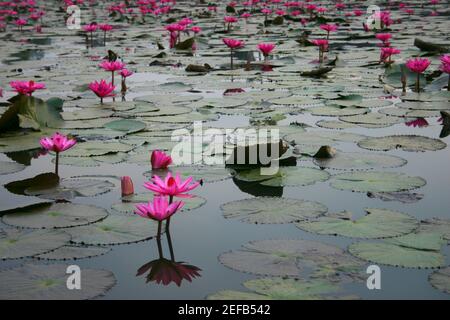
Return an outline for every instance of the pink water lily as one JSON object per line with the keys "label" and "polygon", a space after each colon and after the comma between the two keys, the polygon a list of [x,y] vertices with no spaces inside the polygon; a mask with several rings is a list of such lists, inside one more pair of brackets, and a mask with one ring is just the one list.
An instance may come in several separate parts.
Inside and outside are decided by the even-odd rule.
{"label": "pink water lily", "polygon": [[230,53],[231,69],[233,69],[233,50],[243,47],[245,45],[243,41],[229,38],[225,38],[222,40],[224,44],[228,46],[229,49],[230,47]]}
{"label": "pink water lily", "polygon": [[447,87],[449,92],[450,90],[450,55],[448,54],[444,55],[440,58],[441,63],[440,70],[445,73],[449,74],[448,84]]}
{"label": "pink water lily", "polygon": [[328,49],[329,44],[328,40],[324,39],[314,39],[316,40],[312,40],[311,43],[319,47],[319,62],[322,63],[324,58],[324,51],[325,53]]}
{"label": "pink water lily", "polygon": [[73,147],[77,142],[76,140],[68,137],[57,132],[50,137],[44,137],[40,139],[40,144],[44,149],[48,151],[52,151],[56,153],[55,166],[55,174],[58,175],[59,153],[63,152]]}
{"label": "pink water lily", "polygon": [[376,38],[382,42],[383,46],[387,47],[390,46],[389,40],[392,38],[392,34],[388,33],[379,33],[375,35]]}
{"label": "pink water lily", "polygon": [[128,176],[125,176],[121,178],[121,191],[122,197],[127,196],[133,195],[134,193],[134,187],[132,179]]}
{"label": "pink water lily", "polygon": [[401,52],[400,50],[392,47],[385,47],[381,48],[381,54],[380,59],[382,62],[386,62],[388,59],[388,62],[392,62],[392,55],[400,54]]}
{"label": "pink water lily", "polygon": [[99,67],[103,68],[106,71],[110,71],[112,74],[112,85],[114,85],[114,75],[115,71],[119,71],[123,69],[125,67],[125,63],[124,63],[120,61],[110,61],[106,60],[99,64]]}
{"label": "pink water lily", "polygon": [[151,163],[152,169],[168,169],[166,168],[173,163],[172,158],[164,152],[159,150],[154,150],[151,155]]}
{"label": "pink water lily", "polygon": [[175,178],[169,171],[167,175],[163,180],[158,176],[154,175],[151,181],[144,184],[145,188],[154,192],[159,195],[167,195],[171,197],[191,198],[193,196],[186,193],[198,187],[202,182],[193,182],[193,177],[189,177],[183,182],[179,173],[176,173]]}
{"label": "pink water lily", "polygon": [[322,24],[321,26],[320,24],[320,29],[321,29],[327,32],[327,41],[329,38],[329,36],[331,32],[334,32],[338,30],[338,26],[334,24]]}
{"label": "pink water lily", "polygon": [[226,31],[229,32],[233,23],[235,23],[239,20],[235,17],[231,16],[225,16],[224,19],[224,21],[226,25]]}
{"label": "pink water lily", "polygon": [[29,81],[12,81],[11,80],[10,85],[17,93],[25,95],[32,96],[32,93],[37,90],[45,89],[45,84],[41,83],[37,83],[32,80]]}
{"label": "pink water lily", "polygon": [[257,47],[261,52],[264,56],[265,57],[266,57],[275,49],[276,45],[272,43],[261,43],[257,45]]}
{"label": "pink water lily", "polygon": [[106,36],[107,32],[113,30],[113,26],[108,24],[99,24],[98,26],[100,30],[102,30],[104,33],[104,45],[106,45]]}
{"label": "pink water lily", "polygon": [[101,102],[102,105],[103,103],[103,99],[106,97],[113,97],[116,95],[114,94],[115,86],[111,83],[109,83],[102,79],[100,82],[96,81],[90,83],[88,87],[91,90],[100,98]]}
{"label": "pink water lily", "polygon": [[424,58],[413,58],[406,61],[406,67],[411,71],[415,73],[417,73],[416,86],[416,92],[420,92],[420,74],[422,74],[428,67],[431,63],[430,59]]}
{"label": "pink water lily", "polygon": [[177,201],[170,203],[166,196],[155,196],[152,203],[151,201],[147,204],[137,204],[135,213],[144,218],[152,219],[160,222],[169,218],[174,214],[181,208],[184,206],[184,203],[180,201]]}

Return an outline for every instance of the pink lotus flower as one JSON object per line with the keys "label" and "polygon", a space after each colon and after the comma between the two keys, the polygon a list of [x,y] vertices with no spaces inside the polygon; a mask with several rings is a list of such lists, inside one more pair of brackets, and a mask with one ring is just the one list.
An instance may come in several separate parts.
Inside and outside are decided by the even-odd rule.
{"label": "pink lotus flower", "polygon": [[124,69],[121,70],[120,74],[123,78],[127,78],[132,75],[133,75],[133,72],[129,70],[124,68]]}
{"label": "pink lotus flower", "polygon": [[225,38],[224,40],[223,38],[223,43],[229,47],[231,49],[235,49],[243,47],[245,45],[243,41],[229,38]]}
{"label": "pink lotus flower", "polygon": [[191,19],[186,17],[186,18],[181,19],[178,23],[181,25],[186,26],[193,24],[195,22]]}
{"label": "pink lotus flower", "polygon": [[380,60],[386,62],[386,60],[392,61],[391,59],[392,55],[400,54],[401,52],[400,50],[392,47],[384,47],[382,48],[381,49],[381,55]]}
{"label": "pink lotus flower", "polygon": [[115,90],[115,86],[111,83],[108,83],[104,80],[99,81],[101,82],[95,81],[90,83],[89,85],[89,89],[93,91],[100,99],[101,100],[101,104],[103,104],[103,99],[106,97],[113,97],[116,95],[112,92]]}
{"label": "pink lotus flower", "polygon": [[406,63],[406,67],[411,71],[417,73],[417,77],[415,86],[416,90],[416,92],[420,92],[420,74],[421,74],[427,69],[431,62],[429,59],[425,58],[415,58],[413,59],[408,59]]}
{"label": "pink lotus flower", "polygon": [[247,12],[246,12],[242,14],[241,13],[241,18],[246,19],[246,20],[251,17],[251,14]]}
{"label": "pink lotus flower", "polygon": [[151,163],[152,169],[167,169],[168,166],[172,164],[172,158],[164,152],[159,150],[154,150],[151,155]]}
{"label": "pink lotus flower", "polygon": [[3,90],[0,86],[0,97],[3,97]]}
{"label": "pink lotus flower", "polygon": [[11,80],[10,85],[17,93],[26,95],[31,96],[34,91],[38,90],[45,89],[45,84],[41,83],[35,83],[35,82],[31,80],[29,81],[12,81]]}
{"label": "pink lotus flower", "polygon": [[74,139],[69,138],[66,136],[59,133],[55,133],[50,137],[45,137],[40,139],[40,143],[43,148],[49,151],[52,151],[56,153],[62,152],[67,150],[71,148],[76,144],[76,140]]}
{"label": "pink lotus flower", "polygon": [[406,122],[404,123],[408,126],[417,127],[419,127],[419,128],[428,126],[429,124],[426,119],[422,118],[417,118],[417,119],[412,121]]}
{"label": "pink lotus flower", "polygon": [[122,197],[129,196],[134,194],[134,187],[132,179],[128,176],[125,176],[121,178],[121,191]]}
{"label": "pink lotus flower", "polygon": [[146,182],[144,185],[145,188],[154,192],[160,195],[174,197],[190,198],[193,196],[186,193],[198,187],[202,183],[196,182],[189,184],[193,181],[193,177],[189,177],[184,181],[182,181],[179,173],[176,173],[175,177],[169,172],[163,181],[159,176],[153,176],[151,182]]}
{"label": "pink lotus flower", "polygon": [[425,58],[415,58],[407,60],[406,65],[406,67],[411,71],[420,74],[424,72],[428,67],[431,63],[431,62],[429,59]]}
{"label": "pink lotus flower", "polygon": [[276,48],[275,44],[271,43],[261,43],[257,45],[257,48],[261,51],[265,58],[266,57]]}
{"label": "pink lotus flower", "polygon": [[97,31],[98,27],[98,25],[94,23],[92,23],[88,25],[85,25],[81,28],[86,32],[92,33],[96,31]]}
{"label": "pink lotus flower", "polygon": [[389,33],[379,33],[374,36],[379,40],[382,41],[383,45],[385,46],[389,46],[389,41],[392,37],[393,36]]}
{"label": "pink lotus flower", "polygon": [[324,39],[315,39],[310,42],[319,47],[319,62],[322,63],[324,58],[324,52],[328,50],[328,46],[329,44],[328,40]]}
{"label": "pink lotus flower", "polygon": [[56,153],[55,164],[55,174],[58,175],[59,159],[59,153],[67,150],[73,147],[77,142],[75,139],[68,138],[67,136],[57,133],[50,137],[44,137],[40,139],[40,144],[44,149],[48,151],[52,151]]}
{"label": "pink lotus flower", "polygon": [[125,66],[125,64],[123,62],[119,61],[110,61],[106,60],[101,63],[98,65],[102,68],[107,71],[110,71],[112,74],[112,85],[114,85],[114,75],[115,71],[117,71],[122,70]]}
{"label": "pink lotus flower", "polygon": [[449,92],[450,90],[450,55],[446,54],[447,55],[443,55],[440,59],[441,63],[440,70],[445,73],[449,74],[448,84],[447,87]]}
{"label": "pink lotus flower", "polygon": [[225,96],[230,96],[241,93],[245,93],[246,91],[244,89],[240,88],[228,88],[230,89],[226,89],[223,94]]}
{"label": "pink lotus flower", "polygon": [[225,22],[228,23],[234,23],[238,21],[239,20],[235,17],[231,16],[225,16],[224,19]]}
{"label": "pink lotus flower", "polygon": [[98,28],[101,30],[105,32],[110,31],[113,29],[113,26],[108,24],[100,24],[99,23]]}
{"label": "pink lotus flower", "polygon": [[332,32],[337,31],[338,27],[337,25],[333,24],[322,24],[321,26],[320,24],[320,29],[321,29],[327,32],[327,41],[329,38],[330,32]]}
{"label": "pink lotus flower", "polygon": [[180,201],[176,201],[169,204],[168,198],[165,196],[155,196],[152,203],[151,201],[147,204],[140,204],[136,205],[136,209],[135,213],[144,218],[149,218],[160,222],[169,218],[174,214],[181,208],[183,207],[184,203]]}
{"label": "pink lotus flower", "polygon": [[223,38],[223,43],[229,47],[230,49],[230,62],[231,60],[230,67],[232,71],[233,69],[233,50],[239,48],[243,47],[245,45],[243,41],[238,40],[229,38],[225,38],[224,40]]}
{"label": "pink lotus flower", "polygon": [[198,26],[193,26],[192,28],[191,26],[191,31],[195,33],[193,34],[197,34],[201,32],[203,30]]}

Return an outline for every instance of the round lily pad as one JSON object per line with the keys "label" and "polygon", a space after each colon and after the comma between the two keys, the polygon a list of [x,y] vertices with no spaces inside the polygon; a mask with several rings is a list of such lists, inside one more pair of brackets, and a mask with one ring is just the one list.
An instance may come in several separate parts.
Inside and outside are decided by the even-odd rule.
{"label": "round lily pad", "polygon": [[298,278],[302,269],[306,269],[313,270],[310,276],[333,281],[339,281],[349,279],[354,279],[359,277],[362,269],[362,263],[346,253],[340,248],[314,241],[300,240],[262,240],[246,243],[241,250],[230,251],[219,256],[219,261],[226,266],[232,269],[243,272],[260,275],[290,277]]}
{"label": "round lily pad", "polygon": [[146,128],[146,124],[143,122],[135,120],[127,119],[123,119],[121,120],[116,120],[105,124],[104,127],[115,131],[119,131],[127,133],[127,134],[134,133],[144,130]]}
{"label": "round lily pad", "polygon": [[343,170],[365,170],[381,168],[386,168],[399,167],[404,165],[408,162],[404,159],[399,157],[388,155],[383,154],[365,153],[350,153],[338,152],[333,158],[323,159],[314,159],[313,162],[317,165],[322,168],[327,168]]}
{"label": "round lily pad", "polygon": [[352,220],[352,212],[347,212],[333,213],[325,215],[309,221],[301,221],[295,225],[305,231],[321,234],[360,238],[383,238],[399,236],[409,233],[416,229],[418,225],[418,221],[414,218],[406,214],[385,209],[365,208],[367,215],[356,220]]}
{"label": "round lily pad", "polygon": [[143,218],[136,216],[129,216],[111,215],[99,222],[93,224],[66,229],[67,231],[72,237],[72,242],[80,244],[93,245],[107,245],[131,243],[149,239],[153,237],[157,234],[157,223],[152,220]]}
{"label": "round lily pad", "polygon": [[22,266],[0,272],[0,281],[2,285],[0,289],[0,299],[5,300],[78,300],[92,299],[104,294],[115,285],[116,279],[111,271],[82,268],[81,279],[81,290],[68,290],[67,281],[70,274],[66,273],[68,269],[68,265],[61,265],[59,264],[45,265],[26,264]]}
{"label": "round lily pad", "polygon": [[262,185],[274,187],[295,186],[304,186],[313,184],[317,182],[322,182],[328,180],[329,174],[325,171],[313,168],[299,167],[280,167],[275,175],[268,175],[262,174],[261,169],[259,168],[249,170],[241,171],[235,175],[235,179],[248,182],[257,182]]}
{"label": "round lily pad", "polygon": [[335,116],[333,117],[347,116],[363,114],[364,114],[370,111],[366,108],[356,107],[343,107],[336,105],[329,105],[325,106],[322,106],[310,108],[308,110],[312,115],[317,116]]}
{"label": "round lily pad", "polygon": [[[379,264],[383,264],[402,267],[413,268],[434,268],[443,266],[446,263],[444,257],[439,250],[430,250],[430,239],[426,238],[423,239],[414,234],[413,236],[404,236],[394,240],[386,240],[382,242],[358,242],[350,245],[349,252],[359,258]],[[436,247],[434,245],[436,237],[432,235],[432,240],[431,248]],[[402,241],[402,237],[408,237],[408,241]]]}
{"label": "round lily pad", "polygon": [[394,149],[401,149],[404,151],[419,152],[430,151],[434,151],[444,149],[447,145],[443,141],[423,136],[411,135],[396,135],[392,136],[378,137],[373,137],[362,140],[358,142],[358,146],[365,149],[381,151],[386,151]]}
{"label": "round lily pad", "polygon": [[106,247],[86,246],[80,246],[66,245],[53,251],[35,256],[35,258],[46,260],[75,260],[94,257],[98,256],[103,255],[111,251],[111,248]]}
{"label": "round lily pad", "polygon": [[450,294],[450,267],[447,267],[434,272],[429,276],[429,281],[431,285],[442,292]]}
{"label": "round lily pad", "polygon": [[[201,179],[205,182],[209,183],[221,181],[232,177],[229,170],[225,168],[217,166],[175,166],[177,167],[172,167],[170,171],[174,173],[180,173],[181,178],[185,179],[190,176],[194,177],[194,180],[198,181]],[[150,171],[143,174],[149,179],[154,173]]]}
{"label": "round lily pad", "polygon": [[433,233],[438,233],[442,235],[443,239],[450,241],[450,220],[448,219],[443,218],[439,218],[433,217],[435,218],[432,218],[421,221],[419,230],[422,232]]}
{"label": "round lily pad", "polygon": [[63,228],[83,225],[95,222],[104,218],[107,216],[107,211],[101,208],[89,205],[66,203],[55,203],[49,206],[45,206],[17,212],[3,216],[2,221],[7,224],[20,227],[29,228]]}
{"label": "round lily pad", "polygon": [[340,130],[341,129],[345,129],[357,127],[355,124],[350,123],[337,120],[320,120],[315,124],[319,127],[329,129],[336,129]]}
{"label": "round lily pad", "polygon": [[402,122],[400,118],[392,116],[388,116],[380,113],[371,112],[371,113],[349,116],[343,116],[339,117],[339,120],[359,125],[360,126],[368,125],[381,126],[388,126]]}
{"label": "round lily pad", "polygon": [[323,130],[319,131],[310,131],[302,133],[290,134],[284,137],[286,141],[293,141],[297,144],[316,145],[322,146],[323,145],[335,145],[340,142],[357,142],[368,137],[362,135],[344,132],[333,132]]}
{"label": "round lily pad", "polygon": [[299,221],[316,217],[324,213],[328,210],[326,206],[317,202],[285,198],[267,197],[258,197],[230,202],[222,205],[221,208],[225,218],[230,219],[237,219],[242,222],[264,224],[289,223]]}
{"label": "round lily pad", "polygon": [[0,175],[3,175],[16,173],[21,171],[25,169],[25,166],[21,164],[14,162],[12,162],[0,161]]}
{"label": "round lily pad", "polygon": [[89,142],[79,143],[73,148],[61,154],[62,157],[85,157],[98,156],[115,153],[122,152],[127,152],[132,150],[133,146],[119,142],[93,141],[87,141]]}
{"label": "round lily pad", "polygon": [[402,173],[388,172],[375,172],[371,171],[369,172],[360,172],[344,173],[336,175],[331,178],[331,186],[337,189],[344,190],[349,190],[359,192],[388,192],[405,191],[415,189],[423,186],[427,183],[422,177],[414,177],[408,176]]}
{"label": "round lily pad", "polygon": [[58,230],[20,230],[12,228],[7,228],[3,229],[0,229],[0,259],[14,259],[33,256],[39,254],[51,251],[63,246],[70,240],[70,236],[65,232]]}
{"label": "round lily pad", "polygon": [[277,277],[272,278],[265,278],[246,281],[243,285],[248,289],[254,292],[245,292],[229,290],[224,290],[208,296],[207,299],[212,300],[309,300],[336,299],[335,293],[338,293],[339,289],[337,285],[321,280],[312,280],[308,281],[303,279],[288,279]]}

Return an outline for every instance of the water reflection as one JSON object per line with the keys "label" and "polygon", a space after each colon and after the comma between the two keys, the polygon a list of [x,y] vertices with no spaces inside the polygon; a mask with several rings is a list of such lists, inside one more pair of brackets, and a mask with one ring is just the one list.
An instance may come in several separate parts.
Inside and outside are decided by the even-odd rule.
{"label": "water reflection", "polygon": [[170,232],[167,228],[166,233],[169,250],[170,258],[164,258],[164,255],[160,236],[156,237],[159,258],[148,262],[138,269],[136,276],[140,276],[145,275],[146,283],[154,282],[166,286],[174,282],[179,288],[184,280],[191,282],[196,278],[201,277],[200,273],[201,269],[195,266],[182,261],[176,261],[171,238]]}

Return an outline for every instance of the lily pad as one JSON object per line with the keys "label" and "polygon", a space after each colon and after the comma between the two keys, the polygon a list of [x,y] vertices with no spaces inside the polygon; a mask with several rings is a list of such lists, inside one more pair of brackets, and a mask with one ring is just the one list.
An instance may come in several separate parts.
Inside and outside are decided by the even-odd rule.
{"label": "lily pad", "polygon": [[370,111],[366,108],[356,107],[344,107],[336,105],[325,105],[327,106],[322,106],[310,108],[307,110],[310,111],[312,115],[319,116],[335,116],[333,117],[347,116],[363,114],[364,114]]}
{"label": "lily pad", "polygon": [[[445,262],[444,256],[439,251],[427,249],[431,246],[435,248],[435,244],[430,244],[430,239],[425,237],[424,239],[418,238],[416,234],[408,237],[408,241],[404,241],[396,239],[396,244],[392,241],[374,242],[360,242],[350,245],[349,252],[359,258],[375,263],[410,268],[435,268],[443,266]],[[435,241],[436,237],[431,235],[432,241]],[[414,237],[414,244],[410,243],[412,237]]]}
{"label": "lily pad", "polygon": [[21,171],[25,169],[25,166],[19,163],[13,162],[0,161],[0,175],[3,175],[16,173]]}
{"label": "lily pad", "polygon": [[435,151],[443,149],[447,146],[443,141],[423,136],[411,135],[392,135],[394,136],[377,137],[373,137],[362,140],[358,142],[358,146],[365,149],[381,151],[386,151],[394,149],[402,149],[403,151],[418,152],[431,151]]}
{"label": "lily pad", "polygon": [[146,128],[146,124],[145,123],[140,121],[127,119],[122,119],[124,120],[116,120],[105,124],[104,127],[115,131],[119,131],[127,133],[127,134],[134,133],[144,130]]}
{"label": "lily pad", "polygon": [[236,174],[234,178],[242,181],[251,182],[257,182],[262,185],[274,187],[295,186],[304,186],[313,184],[317,182],[322,182],[328,180],[329,176],[327,172],[313,168],[299,167],[280,167],[275,175],[269,175],[261,174],[261,169],[259,168],[243,171]]}
{"label": "lily pad", "polygon": [[297,144],[314,145],[320,145],[318,146],[327,145],[335,145],[341,142],[357,142],[368,137],[362,135],[344,132],[333,132],[321,130],[322,131],[310,131],[302,133],[302,132],[295,134],[290,134],[284,137],[286,141],[293,141]]}
{"label": "lily pad", "polygon": [[76,145],[76,147],[69,150],[60,155],[63,157],[85,157],[98,156],[115,153],[122,152],[126,153],[132,150],[133,146],[119,142],[93,141],[87,141],[89,142],[80,143]]}
{"label": "lily pad", "polygon": [[67,231],[72,237],[72,242],[79,244],[92,245],[104,245],[123,244],[137,242],[149,239],[153,237],[157,234],[157,223],[152,220],[134,216],[129,216],[111,215],[99,222],[93,224],[66,229]]}
{"label": "lily pad", "polygon": [[68,290],[67,285],[68,274],[66,273],[68,269],[68,265],[61,265],[57,264],[47,265],[42,265],[26,264],[22,266],[0,272],[0,280],[2,284],[0,291],[0,299],[6,300],[80,300],[91,299],[103,295],[115,285],[116,279],[111,271],[101,270],[82,268],[81,290]]}
{"label": "lily pad", "polygon": [[317,217],[328,210],[326,206],[317,202],[285,198],[267,197],[258,197],[230,202],[222,205],[221,208],[225,218],[230,219],[237,219],[242,222],[264,224],[289,223]]}
{"label": "lily pad", "polygon": [[365,153],[350,153],[338,152],[333,158],[321,159],[314,159],[313,162],[317,165],[322,168],[327,168],[343,170],[365,170],[381,168],[386,168],[399,167],[404,165],[408,162],[404,159],[399,157],[388,155],[383,154]]}
{"label": "lily pad", "polygon": [[333,188],[344,190],[349,190],[359,192],[390,192],[405,191],[415,189],[424,186],[427,182],[422,178],[408,176],[402,173],[388,172],[372,172],[360,172],[344,173],[333,176],[330,183]]}
{"label": "lily pad", "polygon": [[0,259],[14,259],[34,256],[35,255],[51,251],[63,246],[70,240],[69,234],[58,230],[20,230],[12,228],[0,229]]}
{"label": "lily pad", "polygon": [[446,268],[436,271],[429,276],[429,281],[432,286],[437,289],[445,293],[446,293],[450,294],[450,267],[446,267]]}
{"label": "lily pad", "polygon": [[111,251],[113,249],[106,247],[98,247],[92,246],[86,247],[80,246],[66,245],[53,251],[35,256],[35,258],[46,260],[75,260],[94,257],[98,256],[103,255]]}
{"label": "lily pad", "polygon": [[339,287],[336,285],[325,281],[317,280],[313,280],[307,281],[303,279],[288,279],[277,277],[273,278],[265,278],[246,281],[243,285],[254,292],[245,292],[229,290],[224,290],[208,296],[207,299],[212,300],[312,300],[337,299],[333,295],[339,292]]}
{"label": "lily pad", "polygon": [[301,221],[295,225],[301,229],[310,232],[329,235],[338,235],[347,237],[362,238],[384,238],[400,236],[411,232],[418,227],[418,221],[414,218],[406,214],[385,209],[365,208],[367,215],[356,220],[352,220],[352,212],[347,212],[333,213],[322,216],[310,221]]}
{"label": "lily pad", "polygon": [[2,217],[2,221],[6,224],[19,227],[28,228],[64,228],[83,225],[95,222],[106,217],[107,215],[107,211],[98,207],[87,205],[67,203],[56,203],[49,206],[44,206],[27,210],[16,212],[12,214],[7,214]]}
{"label": "lily pad", "polygon": [[219,261],[226,266],[237,271],[266,276],[299,277],[301,270],[305,268],[313,270],[311,276],[329,280],[334,282],[349,278],[354,280],[359,277],[362,269],[362,263],[346,253],[340,248],[314,241],[300,240],[260,240],[250,242],[244,245],[242,249],[225,253],[219,256]]}

